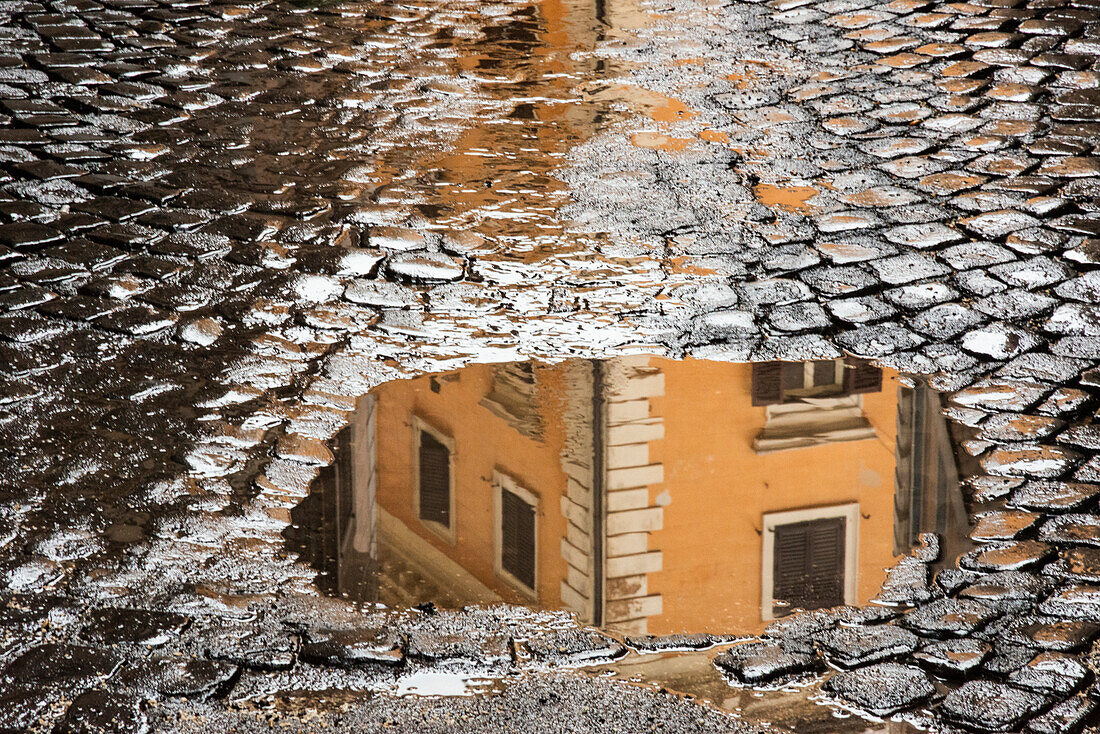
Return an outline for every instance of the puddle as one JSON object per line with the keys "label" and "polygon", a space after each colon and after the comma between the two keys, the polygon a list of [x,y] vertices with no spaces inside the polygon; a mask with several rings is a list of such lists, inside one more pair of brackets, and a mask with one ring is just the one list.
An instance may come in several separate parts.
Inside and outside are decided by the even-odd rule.
{"label": "puddle", "polygon": [[359,601],[404,606],[431,602],[444,608],[502,601],[575,612],[585,622],[624,635],[708,632],[753,635],[793,609],[865,604],[875,599],[888,565],[912,549],[920,532],[940,532],[950,559],[966,549],[967,518],[951,434],[935,392],[899,386],[895,374],[849,360],[747,365],[625,356],[612,360],[481,365],[381,386],[361,401],[352,429],[341,434],[336,463],[321,475],[310,497],[293,511],[294,536],[328,592]]}
{"label": "puddle", "polygon": [[[889,566],[916,546],[921,532],[938,532],[948,564],[969,548],[967,510],[959,478],[973,473],[954,426],[943,417],[940,395],[926,387],[904,387],[896,374],[856,360],[738,364],[632,356],[601,360],[485,365],[385,384],[361,399],[350,428],[339,436],[335,463],[321,474],[308,498],[293,510],[288,542],[320,572],[317,582],[325,592],[354,601],[396,607],[430,604],[445,608],[501,602],[573,612],[581,621],[622,637],[710,633],[721,643],[757,634],[794,610],[874,603]],[[614,666],[615,676],[653,683],[751,715],[778,705],[787,717],[768,710],[766,719],[782,724],[834,715],[799,691],[759,693],[732,688],[709,661],[721,648],[705,653],[632,654]],[[468,689],[454,677],[405,682],[402,691],[433,696]]]}
{"label": "puddle", "polygon": [[766,206],[776,208],[788,213],[809,214],[813,212],[813,207],[809,200],[821,193],[815,188],[810,186],[792,185],[783,186],[768,184],[758,184],[753,190],[760,202]]}
{"label": "puddle", "polygon": [[705,655],[687,652],[639,655],[631,654],[613,666],[594,670],[594,674],[656,686],[678,692],[715,707],[736,713],[749,720],[765,721],[800,734],[860,732],[888,732],[892,734],[905,734],[921,730],[909,722],[896,720],[875,720],[847,714],[839,709],[828,707],[817,683],[797,682],[774,689],[761,691],[731,686],[712,662],[719,648]]}
{"label": "puddle", "polygon": [[421,671],[400,679],[394,693],[398,696],[447,697],[484,695],[494,692],[501,684],[500,679],[463,673],[435,672],[425,672]]}

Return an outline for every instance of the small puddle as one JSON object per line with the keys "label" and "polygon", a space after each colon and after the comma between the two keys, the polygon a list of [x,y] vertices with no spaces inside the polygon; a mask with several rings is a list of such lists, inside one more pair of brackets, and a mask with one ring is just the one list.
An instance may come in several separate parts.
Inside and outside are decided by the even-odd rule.
{"label": "small puddle", "polygon": [[[969,522],[959,477],[972,473],[954,426],[943,417],[940,396],[927,387],[904,387],[896,374],[853,359],[743,364],[630,356],[601,360],[484,365],[382,385],[361,399],[350,428],[340,434],[334,463],[317,480],[309,497],[293,510],[289,542],[315,568],[323,591],[357,602],[400,608],[429,603],[448,608],[500,602],[573,612],[581,621],[621,637],[710,633],[725,644],[755,634],[793,610],[874,603],[889,565],[916,546],[921,532],[939,533],[947,563],[969,548]],[[763,694],[732,687],[709,661],[721,646],[704,653],[633,654],[602,670],[621,678],[655,684],[802,731],[807,720],[834,720],[832,710],[813,703],[810,689],[784,689]],[[452,675],[405,680],[402,693],[462,696],[479,687]]]}
{"label": "small puddle", "polygon": [[791,185],[759,184],[752,188],[758,200],[766,206],[789,213],[806,214],[813,213],[814,208],[810,201],[821,192],[812,186]]}
{"label": "small puddle", "polygon": [[445,697],[486,695],[495,692],[501,684],[500,678],[481,676],[466,673],[434,672],[421,671],[399,679],[394,694],[400,696],[412,695],[426,697]]}
{"label": "small puddle", "polygon": [[826,700],[818,679],[797,680],[784,685],[758,690],[732,685],[713,662],[714,657],[730,647],[723,644],[703,653],[692,651],[640,654],[632,652],[614,664],[592,669],[592,674],[663,688],[687,696],[702,703],[735,713],[748,720],[761,721],[801,734],[836,734],[880,732],[899,734],[920,731],[920,727],[903,720],[877,720],[854,715],[835,707],[835,699]]}

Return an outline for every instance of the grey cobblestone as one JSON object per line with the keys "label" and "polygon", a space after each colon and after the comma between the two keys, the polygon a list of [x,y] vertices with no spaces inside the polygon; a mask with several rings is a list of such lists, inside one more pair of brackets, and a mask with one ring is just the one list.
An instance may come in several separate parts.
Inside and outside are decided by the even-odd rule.
{"label": "grey cobblestone", "polygon": [[[835,677],[835,694],[875,714],[921,706],[932,697],[915,667],[877,662],[883,653],[973,678],[931,707],[952,724],[998,730],[1081,726],[1092,714],[1082,673],[1070,686],[1053,650],[1082,650],[1096,633],[1080,583],[1100,581],[1095,515],[1095,380],[1083,376],[1100,358],[1095,309],[1100,222],[1096,210],[1099,5],[1091,1],[942,3],[740,3],[707,11],[722,32],[700,44],[714,58],[752,46],[777,66],[751,90],[706,78],[687,101],[737,150],[701,144],[677,156],[604,138],[572,142],[570,227],[547,218],[547,233],[577,250],[549,254],[445,214],[461,208],[420,181],[400,176],[462,132],[448,118],[506,119],[514,107],[447,64],[485,41],[483,24],[527,26],[521,3],[506,3],[498,22],[476,16],[476,4],[424,2],[396,9],[358,2],[310,9],[272,3],[9,2],[0,41],[0,429],[3,481],[0,573],[10,591],[73,596],[45,605],[13,597],[3,618],[4,721],[20,727],[52,710],[61,730],[140,729],[146,715],[133,695],[216,697],[234,685],[241,665],[255,690],[265,690],[262,670],[395,663],[396,651],[427,665],[463,656],[511,667],[517,638],[541,665],[620,655],[621,644],[577,629],[538,639],[482,621],[486,637],[399,623],[387,628],[385,651],[329,631],[304,635],[279,622],[199,641],[205,622],[251,616],[233,604],[273,586],[293,590],[301,575],[274,551],[250,549],[247,536],[277,543],[285,512],[304,497],[356,398],[381,381],[494,357],[606,354],[622,343],[734,359],[825,358],[845,350],[947,385],[983,441],[972,446],[986,472],[1009,480],[973,536],[984,545],[961,564],[979,576],[940,588],[916,556],[898,563],[881,595],[921,637],[846,660],[857,669]],[[734,646],[718,663],[746,684],[819,669],[820,658],[795,642],[809,630],[760,647]],[[987,659],[985,643],[967,646],[964,664],[938,638],[981,628],[994,613],[1015,621]],[[764,200],[757,184],[813,188],[806,207],[789,210]],[[838,627],[839,617],[812,630],[826,638],[876,639],[899,626]],[[928,609],[985,609],[957,633]],[[142,674],[116,673],[116,654],[76,643],[124,646]],[[880,673],[913,695],[885,702],[871,690]],[[66,713],[49,688],[59,680],[80,682]],[[621,187],[624,171],[646,187],[645,213]],[[662,90],[687,80],[641,70],[636,76]],[[168,615],[114,609],[115,602],[172,609]],[[188,652],[183,660],[155,657],[141,645]],[[673,254],[708,271],[698,276],[677,270]],[[94,608],[75,626],[75,597]],[[49,615],[51,631],[19,635]],[[534,176],[539,187],[555,188],[547,169]],[[772,149],[766,161],[752,157],[754,145]],[[437,37],[456,21],[465,31]]]}

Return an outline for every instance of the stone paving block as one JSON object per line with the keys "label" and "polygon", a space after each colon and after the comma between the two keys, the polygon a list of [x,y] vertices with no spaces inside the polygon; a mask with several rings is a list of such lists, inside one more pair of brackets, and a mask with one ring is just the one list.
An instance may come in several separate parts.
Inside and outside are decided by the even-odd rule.
{"label": "stone paving block", "polygon": [[1079,731],[1094,711],[1097,705],[1094,699],[1088,696],[1079,694],[1054,705],[1046,712],[1028,722],[1026,730],[1029,734],[1050,734]]}
{"label": "stone paving block", "polygon": [[257,670],[284,670],[290,668],[295,661],[299,646],[299,639],[291,632],[277,629],[257,628],[246,626],[223,626],[214,634],[209,636],[206,653],[210,659]]}
{"label": "stone paving block", "polygon": [[90,691],[75,698],[63,717],[56,730],[65,734],[96,734],[122,731],[143,732],[148,731],[148,724],[138,699],[103,691]]}
{"label": "stone paving block", "polygon": [[1100,486],[1086,483],[1038,481],[1026,483],[1014,491],[1009,501],[1012,505],[1038,511],[1053,512],[1064,512],[1078,509],[1091,502],[1100,492]]}
{"label": "stone paving block", "polygon": [[898,711],[911,708],[933,697],[936,690],[930,679],[918,668],[892,663],[881,664],[840,672],[829,678],[824,685],[826,691],[857,707],[877,716],[888,716]]}
{"label": "stone paving block", "polygon": [[1055,618],[1036,617],[1023,617],[1015,622],[1006,630],[1004,639],[1010,643],[1032,648],[1057,652],[1069,652],[1081,649],[1100,633],[1100,627],[1097,623],[1080,620],[1066,620]]}
{"label": "stone paving block", "polygon": [[204,699],[224,693],[231,687],[238,674],[237,666],[222,662],[172,656],[161,656],[144,660],[135,665],[124,668],[113,682],[127,688],[142,696],[160,696]]}
{"label": "stone paving block", "polygon": [[356,630],[352,632],[317,630],[310,630],[307,639],[301,647],[300,656],[303,661],[314,664],[323,665],[351,666],[369,664],[379,664],[387,666],[396,666],[404,663],[403,640],[393,629],[377,629],[375,630]]}
{"label": "stone paving block", "polygon": [[978,668],[985,660],[991,652],[991,647],[987,642],[968,638],[959,638],[930,643],[922,647],[911,656],[921,665],[940,675],[953,676],[963,676]]}
{"label": "stone paving block", "polygon": [[1047,438],[1060,430],[1066,424],[1062,420],[1048,416],[1024,415],[1013,413],[1006,413],[991,416],[981,424],[980,437],[995,442],[1013,442],[1036,441]]}
{"label": "stone paving block", "polygon": [[161,645],[177,635],[190,621],[186,616],[133,609],[114,608],[108,609],[96,610],[88,615],[81,631],[82,637],[93,643],[109,645],[116,645],[120,643],[134,643],[151,647]]}
{"label": "stone paving block", "polygon": [[919,643],[919,639],[909,631],[893,625],[879,625],[868,627],[838,627],[820,634],[816,639],[824,651],[829,661],[844,668],[862,666],[905,655],[915,650]]}
{"label": "stone paving block", "polygon": [[972,729],[981,729],[998,732],[1015,730],[1018,726],[1041,710],[1048,701],[1044,696],[999,682],[982,680],[968,682],[948,694],[938,708],[939,713],[946,721]]}
{"label": "stone paving block", "polygon": [[902,618],[901,624],[923,636],[932,637],[961,637],[971,634],[1000,615],[996,608],[976,600],[956,599],[938,599],[909,611]]}
{"label": "stone paving block", "polygon": [[529,637],[524,640],[524,646],[536,661],[549,662],[559,665],[577,665],[602,660],[610,660],[620,657],[626,653],[626,648],[614,639],[600,633],[584,630],[563,630]]}
{"label": "stone paving block", "polygon": [[89,686],[113,675],[122,663],[122,659],[114,653],[103,649],[68,644],[46,643],[32,648],[10,663],[3,671],[3,677],[20,684],[66,683],[76,688]]}
{"label": "stone paving block", "polygon": [[980,576],[958,592],[959,597],[995,604],[1000,602],[1025,601],[1032,601],[1048,590],[1048,583],[1040,576],[1030,572],[1015,570],[995,572]]}
{"label": "stone paving block", "polygon": [[1089,674],[1088,669],[1073,656],[1063,653],[1043,652],[1032,659],[1027,665],[1011,674],[1007,680],[1011,684],[1061,698],[1072,693],[1082,686]]}
{"label": "stone paving block", "polygon": [[1064,475],[1081,461],[1081,455],[1077,452],[1056,447],[1040,445],[1032,445],[1019,448],[997,448],[982,458],[981,465],[988,473],[998,475],[1032,477],[1042,479],[1054,479]]}
{"label": "stone paving block", "polygon": [[767,683],[775,680],[816,670],[820,665],[820,658],[811,653],[797,653],[787,652],[780,644],[765,642],[751,642],[735,646],[714,658],[714,663],[725,672],[733,676],[736,681],[744,685],[757,685]]}
{"label": "stone paving block", "polygon": [[1024,534],[1037,524],[1043,518],[1039,513],[1016,510],[996,510],[974,515],[975,524],[970,533],[971,539],[981,542],[1012,539]]}
{"label": "stone paving block", "polygon": [[510,660],[511,654],[508,638],[499,636],[491,636],[483,639],[473,638],[468,635],[451,634],[422,631],[413,631],[408,634],[407,655],[411,659],[428,663],[446,665],[497,664]]}

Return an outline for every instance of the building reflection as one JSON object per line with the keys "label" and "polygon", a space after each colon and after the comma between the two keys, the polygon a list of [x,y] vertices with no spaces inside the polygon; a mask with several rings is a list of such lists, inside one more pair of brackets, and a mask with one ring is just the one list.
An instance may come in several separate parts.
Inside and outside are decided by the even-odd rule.
{"label": "building reflection", "polygon": [[472,366],[453,373],[390,383],[362,399],[351,426],[341,434],[336,463],[320,476],[310,497],[293,511],[293,541],[333,592],[361,601],[408,605],[431,601],[443,606],[502,601],[573,610],[581,619],[625,634],[703,631],[754,633],[792,609],[866,603],[874,597],[892,560],[910,549],[921,531],[938,531],[948,538],[965,538],[967,524],[953,442],[933,391],[898,387],[895,376],[861,362],[840,360],[752,365],[625,357],[603,361],[577,360],[550,366],[531,363]]}

